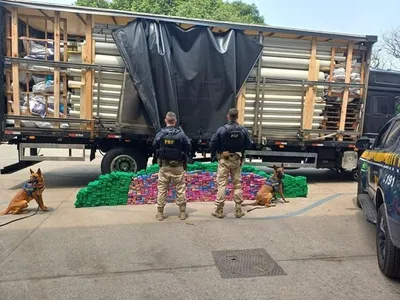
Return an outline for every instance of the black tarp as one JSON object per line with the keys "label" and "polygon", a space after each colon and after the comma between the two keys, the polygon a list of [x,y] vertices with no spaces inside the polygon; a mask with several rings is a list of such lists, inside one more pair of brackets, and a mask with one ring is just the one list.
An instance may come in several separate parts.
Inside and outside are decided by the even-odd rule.
{"label": "black tarp", "polygon": [[262,52],[262,45],[250,38],[240,31],[232,30],[222,33],[213,33],[210,28],[203,26],[195,26],[185,31],[174,23],[138,19],[113,32],[113,36],[119,50],[154,128],[158,130],[163,126],[165,114],[169,111],[173,111],[177,114],[179,122],[187,135],[191,137],[198,137],[201,130],[204,139],[210,138],[217,128],[224,123],[228,109],[236,106],[236,96]]}
{"label": "black tarp", "polygon": [[120,104],[118,116],[118,125],[122,127],[131,133],[135,134],[150,135],[155,135],[155,129],[153,126],[149,126],[151,123],[146,110],[143,103],[140,99],[138,92],[129,74],[125,74],[124,87]]}

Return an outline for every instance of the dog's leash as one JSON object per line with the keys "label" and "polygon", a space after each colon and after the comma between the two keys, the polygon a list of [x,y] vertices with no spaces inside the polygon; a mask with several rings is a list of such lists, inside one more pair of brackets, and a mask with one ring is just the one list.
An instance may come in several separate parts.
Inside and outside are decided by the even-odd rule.
{"label": "dog's leash", "polygon": [[33,214],[27,216],[12,220],[8,222],[1,224],[0,223],[0,227],[2,227],[17,221],[25,219],[33,216],[36,215],[39,210],[40,206],[39,208],[39,204],[36,210]]}
{"label": "dog's leash", "polygon": [[257,209],[263,209],[267,208],[264,206],[262,207],[255,207],[248,210],[246,211],[249,212],[250,212]]}

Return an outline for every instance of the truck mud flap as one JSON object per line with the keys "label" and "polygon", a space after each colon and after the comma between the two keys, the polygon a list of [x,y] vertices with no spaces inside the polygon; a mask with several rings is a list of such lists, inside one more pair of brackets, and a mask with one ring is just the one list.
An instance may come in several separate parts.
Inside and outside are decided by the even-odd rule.
{"label": "truck mud flap", "polygon": [[367,221],[373,224],[376,224],[377,220],[377,213],[376,208],[373,202],[367,194],[359,194],[357,197],[362,209],[364,214]]}

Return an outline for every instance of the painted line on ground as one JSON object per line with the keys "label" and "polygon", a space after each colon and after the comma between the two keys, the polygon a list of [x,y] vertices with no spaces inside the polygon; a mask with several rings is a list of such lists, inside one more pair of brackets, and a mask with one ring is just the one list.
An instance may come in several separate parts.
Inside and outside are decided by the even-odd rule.
{"label": "painted line on ground", "polygon": [[335,199],[341,196],[348,195],[354,195],[352,194],[334,194],[332,195],[324,198],[314,202],[311,204],[303,208],[296,211],[281,215],[276,215],[272,216],[260,217],[250,218],[247,220],[273,220],[286,218],[298,216],[315,208]]}

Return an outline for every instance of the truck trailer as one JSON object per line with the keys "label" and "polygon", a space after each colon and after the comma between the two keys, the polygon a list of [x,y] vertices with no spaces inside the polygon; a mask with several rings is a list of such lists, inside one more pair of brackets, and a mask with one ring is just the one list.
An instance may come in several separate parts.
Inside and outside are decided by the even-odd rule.
{"label": "truck trailer", "polygon": [[[338,172],[356,170],[358,155],[354,143],[363,134],[370,69],[371,52],[377,36],[322,32],[261,25],[253,25],[165,16],[114,10],[29,2],[0,0],[0,82],[4,87],[0,96],[0,141],[17,146],[19,162],[3,168],[2,173],[9,173],[45,160],[85,160],[85,150],[90,150],[90,161],[99,152],[103,154],[101,172],[124,171],[135,172],[146,167],[148,161],[154,154],[152,143],[155,134],[162,126],[165,113],[171,110],[177,113],[179,124],[192,141],[192,157],[196,160],[209,161],[211,157],[208,145],[212,134],[225,122],[228,108],[237,107],[239,111],[239,122],[250,131],[255,147],[245,152],[245,163],[260,166],[269,166],[283,162],[286,168],[327,168]],[[55,156],[39,155],[38,149],[65,149],[65,155]]]}

